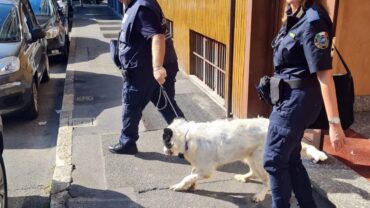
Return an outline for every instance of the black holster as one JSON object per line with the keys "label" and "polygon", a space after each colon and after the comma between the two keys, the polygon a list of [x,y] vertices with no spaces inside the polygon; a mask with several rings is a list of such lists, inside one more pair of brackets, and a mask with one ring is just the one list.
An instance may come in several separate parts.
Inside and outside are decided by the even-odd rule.
{"label": "black holster", "polygon": [[281,100],[283,91],[283,80],[279,78],[265,76],[260,79],[260,82],[256,87],[259,97],[259,99],[270,105],[276,105]]}

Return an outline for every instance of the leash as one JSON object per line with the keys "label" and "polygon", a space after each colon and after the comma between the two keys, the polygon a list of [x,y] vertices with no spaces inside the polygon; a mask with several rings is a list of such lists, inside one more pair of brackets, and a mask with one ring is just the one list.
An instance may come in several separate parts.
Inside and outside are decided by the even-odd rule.
{"label": "leash", "polygon": [[[167,93],[162,85],[160,85],[159,95],[158,100],[156,106],[159,110],[162,110],[166,108],[168,104],[169,103],[173,111],[177,118],[178,117],[179,117]],[[161,107],[159,107],[159,104],[161,100],[162,95],[163,95],[165,100],[165,104]]]}
{"label": "leash", "polygon": [[[169,103],[174,113],[177,118],[179,117],[167,93],[162,85],[160,85],[160,87],[158,99],[156,106],[159,109],[157,110],[162,110],[166,108],[168,104]],[[190,131],[188,130],[185,135],[185,151],[187,151],[189,149],[188,144],[188,139],[187,141],[186,137],[188,133]],[[159,104],[161,100],[162,95],[164,96],[165,100],[165,104],[161,107],[159,107]],[[184,154],[179,152],[178,157],[184,159]]]}

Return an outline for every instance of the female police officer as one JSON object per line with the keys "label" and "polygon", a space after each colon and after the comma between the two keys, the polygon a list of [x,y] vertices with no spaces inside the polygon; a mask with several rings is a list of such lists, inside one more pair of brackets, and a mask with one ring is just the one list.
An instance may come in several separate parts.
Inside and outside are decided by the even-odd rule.
{"label": "female police officer", "polygon": [[[123,96],[122,103],[123,107],[122,120],[123,125],[118,143],[108,147],[112,153],[125,154],[135,154],[138,152],[136,142],[139,137],[138,132],[138,128],[143,110],[150,100],[155,104],[160,100],[158,107],[164,108],[160,110],[167,123],[171,123],[175,116],[184,117],[182,112],[174,100],[175,92],[174,84],[176,75],[178,70],[177,58],[171,38],[166,38],[165,33],[168,32],[165,18],[158,3],[154,0],[119,0],[126,8],[121,28],[119,50],[120,62],[125,72],[122,92]],[[163,98],[160,94],[160,84],[165,89],[171,102],[166,105]]]}
{"label": "female police officer", "polygon": [[264,168],[269,174],[272,194],[273,208],[286,208],[290,206],[289,202],[292,189],[301,208],[316,208],[312,195],[311,185],[306,171],[300,157],[301,141],[304,131],[317,117],[324,101],[325,106],[330,126],[329,134],[331,143],[335,150],[339,150],[344,144],[344,134],[339,120],[335,88],[331,72],[331,52],[332,24],[328,15],[323,6],[315,0],[286,0],[287,5],[286,16],[282,27],[278,35],[273,42],[273,59],[275,70],[274,78],[281,79],[280,85],[283,89],[277,102],[274,106],[270,118],[270,122],[264,156]]}

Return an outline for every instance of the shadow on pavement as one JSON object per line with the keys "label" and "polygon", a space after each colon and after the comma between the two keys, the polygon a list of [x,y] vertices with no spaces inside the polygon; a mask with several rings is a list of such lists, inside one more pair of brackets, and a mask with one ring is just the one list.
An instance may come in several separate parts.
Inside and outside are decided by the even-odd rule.
{"label": "shadow on pavement", "polygon": [[134,201],[128,196],[119,192],[111,190],[101,190],[97,189],[89,188],[79,185],[71,185],[69,193],[70,193],[71,197],[68,202],[68,208],[86,207],[107,208],[114,207],[137,208],[142,208],[144,207]]}
{"label": "shadow on pavement", "polygon": [[[98,39],[93,38],[81,37],[71,37],[71,42],[73,41],[77,43],[78,43],[78,50],[76,50],[76,53],[80,54],[78,57],[78,59],[74,59],[70,64],[74,64],[78,63],[87,62],[91,61],[95,59],[99,56],[103,54],[109,53],[109,43],[107,42],[102,41]],[[91,47],[91,44],[93,44],[93,47]],[[80,51],[80,50],[84,50],[85,51]],[[88,55],[83,55],[83,54],[87,54]]]}
{"label": "shadow on pavement", "polygon": [[169,156],[156,152],[139,152],[139,153],[134,156],[136,157],[145,160],[154,160],[171,163],[184,164],[190,164],[184,159],[182,159],[176,156]]}
{"label": "shadow on pavement", "polygon": [[96,24],[96,20],[95,20],[91,18],[85,18],[81,20],[81,18],[79,21],[75,21],[71,24],[73,25],[72,27],[72,31],[75,28],[88,26],[91,25]]}
{"label": "shadow on pavement", "polygon": [[73,27],[71,28],[84,27],[96,23],[96,21],[102,20],[107,21],[112,20],[112,21],[116,20],[120,20],[121,18],[114,13],[109,7],[101,5],[102,6],[90,7],[78,7],[80,6],[75,7],[74,12],[74,17],[75,21],[73,23]]}
{"label": "shadow on pavement", "polygon": [[[340,194],[349,194],[356,195],[366,201],[370,201],[370,195],[369,190],[365,189],[366,186],[362,187],[360,186],[362,180],[358,180],[363,178],[358,178],[362,176],[355,174],[351,174],[345,169],[343,169],[344,165],[340,161],[329,158],[329,159],[325,161],[320,163],[320,167],[319,168],[323,170],[316,170],[317,174],[309,174],[310,179],[318,185],[325,183],[326,187],[324,186],[322,195],[326,194],[326,198],[328,198],[330,193],[331,195]],[[313,163],[306,163],[305,165],[307,169],[311,169],[315,168]]]}
{"label": "shadow on pavement", "polygon": [[[98,74],[91,72],[75,71],[75,77],[74,81],[75,95],[73,118],[83,119],[84,118],[96,118],[105,110],[122,105],[121,101],[122,77],[105,74]],[[110,118],[107,118],[108,122]]]}
{"label": "shadow on pavement", "polygon": [[195,191],[191,193],[194,194],[208,197],[216,199],[230,202],[236,205],[241,208],[241,207],[246,208],[244,207],[253,208],[264,208],[271,207],[271,195],[268,194],[263,202],[259,203],[255,203],[251,201],[251,200],[254,195],[254,193],[247,194],[241,193],[220,192],[211,191],[207,190],[195,190]]}
{"label": "shadow on pavement", "polygon": [[32,207],[45,208],[49,207],[49,202],[50,204],[49,197],[35,196],[22,196],[20,197],[9,197],[8,200],[8,207],[11,208],[30,208]]}

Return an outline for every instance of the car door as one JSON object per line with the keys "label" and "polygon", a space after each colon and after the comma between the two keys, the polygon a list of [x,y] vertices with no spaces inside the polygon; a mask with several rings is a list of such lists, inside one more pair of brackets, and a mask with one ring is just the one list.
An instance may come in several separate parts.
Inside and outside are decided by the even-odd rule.
{"label": "car door", "polygon": [[29,48],[27,49],[29,52],[28,57],[29,55],[29,60],[32,67],[33,73],[33,74],[37,73],[37,76],[39,82],[45,68],[45,55],[44,55],[46,50],[45,46],[44,39],[39,39],[35,41],[29,41],[33,39],[32,38],[31,32],[34,28],[39,27],[36,20],[32,10],[28,2],[29,1],[22,1],[21,6],[21,10],[22,26],[25,28],[26,32],[26,39],[28,39],[27,44]]}
{"label": "car door", "polygon": [[23,62],[22,60],[22,64],[27,64],[27,66],[26,66],[21,67],[25,69],[30,72],[25,74],[27,80],[31,83],[33,75],[36,71],[36,66],[34,58],[35,54],[35,46],[36,45],[31,42],[32,38],[31,31],[29,24],[30,20],[28,20],[27,16],[27,12],[23,2],[19,4],[19,12],[20,22],[22,30],[22,48],[20,52],[21,53],[19,56],[20,58],[25,57],[24,59],[27,59]]}

